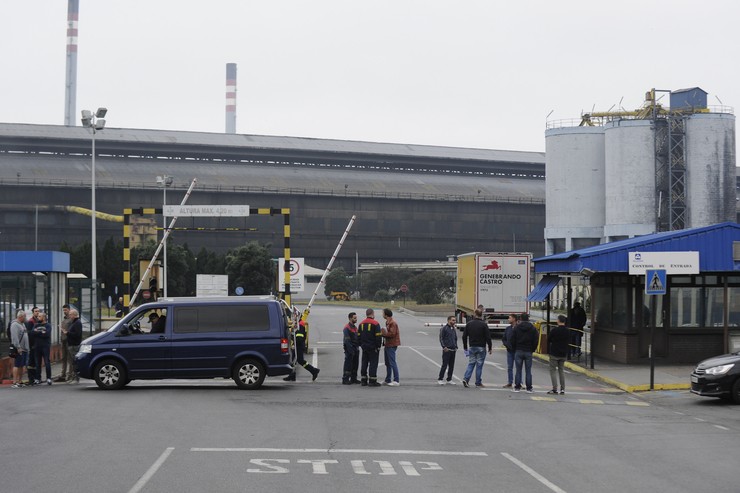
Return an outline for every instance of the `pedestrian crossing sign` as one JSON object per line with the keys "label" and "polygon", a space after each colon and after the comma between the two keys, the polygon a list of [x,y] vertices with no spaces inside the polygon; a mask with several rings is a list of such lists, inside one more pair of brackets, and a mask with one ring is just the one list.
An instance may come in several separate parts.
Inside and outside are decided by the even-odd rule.
{"label": "pedestrian crossing sign", "polygon": [[666,294],[666,283],[667,277],[665,269],[647,269],[645,277],[645,294],[650,295],[662,295]]}

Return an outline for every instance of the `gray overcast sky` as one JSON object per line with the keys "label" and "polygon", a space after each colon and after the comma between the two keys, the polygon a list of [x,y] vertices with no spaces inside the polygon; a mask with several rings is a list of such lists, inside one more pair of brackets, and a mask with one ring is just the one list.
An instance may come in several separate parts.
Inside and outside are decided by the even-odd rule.
{"label": "gray overcast sky", "polygon": [[[113,127],[224,132],[225,63],[238,63],[237,132],[242,133],[535,151],[544,151],[545,118],[552,109],[551,119],[577,118],[582,111],[606,110],[620,102],[625,109],[638,108],[649,88],[674,89],[698,86],[709,92],[709,104],[740,107],[740,86],[738,62],[740,3],[735,0],[504,1],[486,0],[313,0],[212,0],[80,0],[77,110],[108,106],[108,124]],[[63,124],[67,0],[0,0],[2,74],[0,78],[0,122]]]}

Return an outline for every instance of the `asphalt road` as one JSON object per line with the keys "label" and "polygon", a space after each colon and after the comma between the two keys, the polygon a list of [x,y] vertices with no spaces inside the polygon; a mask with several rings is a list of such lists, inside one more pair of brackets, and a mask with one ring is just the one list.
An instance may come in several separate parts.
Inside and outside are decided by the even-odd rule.
{"label": "asphalt road", "polygon": [[[441,357],[436,330],[422,324],[433,319],[397,314],[403,347],[398,352],[402,386],[373,388],[340,385],[342,361],[341,332],[349,308],[319,305],[310,315],[312,354],[322,371],[315,383],[302,368],[295,384],[269,377],[260,391],[239,391],[231,380],[133,382],[120,392],[99,391],[92,381],[20,389],[0,388],[0,436],[5,446],[0,491],[161,492],[242,492],[247,491],[368,492],[483,491],[522,492],[611,492],[634,491],[667,492],[738,491],[735,467],[740,449],[740,406],[675,391],[633,396],[569,372],[564,396],[548,397],[549,377],[544,363],[534,362],[535,394],[513,393],[500,387],[505,383],[505,353],[499,349],[488,359],[484,374],[485,389],[465,389],[461,384],[440,386],[435,383]],[[465,370],[464,359],[460,352],[455,371],[457,383]]]}

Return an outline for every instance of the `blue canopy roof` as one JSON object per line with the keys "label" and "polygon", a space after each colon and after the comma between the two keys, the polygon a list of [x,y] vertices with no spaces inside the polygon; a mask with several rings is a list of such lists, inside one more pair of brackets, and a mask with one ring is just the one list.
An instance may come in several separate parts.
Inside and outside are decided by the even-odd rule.
{"label": "blue canopy roof", "polygon": [[56,251],[0,251],[0,272],[55,272],[70,273],[70,257],[69,253]]}
{"label": "blue canopy roof", "polygon": [[700,272],[723,272],[740,271],[740,261],[733,259],[733,242],[740,242],[740,225],[733,222],[727,222],[699,228],[657,233],[594,246],[534,259],[536,273],[580,273],[584,268],[596,272],[628,273],[629,269],[628,252],[699,251]]}
{"label": "blue canopy roof", "polygon": [[544,301],[559,282],[560,281],[560,277],[556,275],[545,275],[535,287],[531,293],[527,296],[527,301],[532,302],[539,302]]}

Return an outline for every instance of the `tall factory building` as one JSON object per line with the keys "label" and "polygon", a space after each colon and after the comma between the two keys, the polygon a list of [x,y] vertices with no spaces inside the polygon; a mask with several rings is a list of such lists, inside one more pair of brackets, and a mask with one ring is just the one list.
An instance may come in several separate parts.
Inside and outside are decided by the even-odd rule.
{"label": "tall factory building", "polygon": [[[735,117],[731,107],[707,105],[707,93],[697,87],[673,91],[652,90],[647,92],[643,106],[633,111],[613,111],[583,114],[579,120],[549,122],[546,134],[546,255],[657,232],[699,227],[736,219],[735,164]],[[669,98],[669,107],[660,103]]]}

